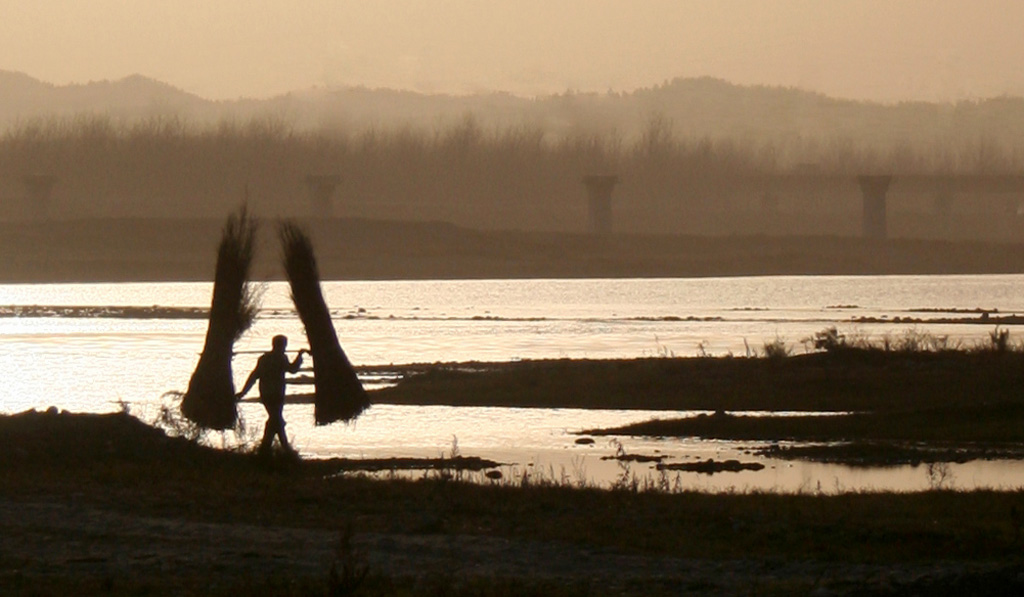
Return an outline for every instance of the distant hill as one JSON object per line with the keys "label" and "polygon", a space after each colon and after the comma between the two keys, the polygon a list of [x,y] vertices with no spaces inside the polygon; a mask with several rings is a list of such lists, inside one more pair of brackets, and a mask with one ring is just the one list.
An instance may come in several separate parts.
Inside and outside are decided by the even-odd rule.
{"label": "distant hill", "polygon": [[137,74],[120,80],[61,86],[48,84],[21,73],[0,71],[0,128],[34,119],[104,113],[119,122],[172,115],[200,125],[226,120],[273,118],[299,130],[322,129],[361,130],[371,127],[411,126],[430,130],[460,122],[470,116],[487,131],[526,126],[556,136],[599,133],[634,138],[658,127],[680,137],[728,137],[744,142],[814,140],[831,144],[839,140],[886,147],[983,140],[1005,146],[1024,146],[1024,98],[1009,97],[945,104],[918,102],[883,104],[839,99],[800,89],[764,86],[741,86],[710,78],[680,78],[629,93],[567,93],[526,99],[505,93],[452,96],[356,87],[306,89],[263,100],[211,101]]}
{"label": "distant hill", "polygon": [[61,86],[57,86],[39,81],[21,73],[0,70],[0,123],[10,127],[12,123],[40,118],[69,117],[84,114],[105,114],[117,120],[128,120],[173,114],[186,115],[203,113],[215,104],[167,84],[135,74],[117,81],[103,81]]}
{"label": "distant hill", "polygon": [[716,79],[675,79],[663,85],[638,91],[623,98],[641,112],[660,112],[672,120],[680,131],[698,135],[729,136],[741,139],[753,137],[785,138],[799,135],[892,143],[906,142],[913,143],[983,137],[1015,143],[1024,142],[1024,98],[1009,97],[953,103],[910,102],[887,104],[831,98],[822,94],[791,88],[760,86],[738,86]]}

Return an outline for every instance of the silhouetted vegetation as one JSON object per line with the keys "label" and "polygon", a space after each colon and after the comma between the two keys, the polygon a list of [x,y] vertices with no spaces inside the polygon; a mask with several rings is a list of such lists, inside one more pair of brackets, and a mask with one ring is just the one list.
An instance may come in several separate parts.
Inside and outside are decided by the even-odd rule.
{"label": "silhouetted vegetation", "polygon": [[652,358],[629,360],[549,360],[502,363],[440,364],[417,366],[395,386],[374,392],[374,401],[382,403],[520,407],[730,411],[768,410],[834,412],[867,411],[882,413],[938,408],[958,409],[984,405],[1024,405],[1024,352],[1012,349],[1002,353],[974,347],[961,349],[850,349],[794,354],[786,357]]}
{"label": "silhouetted vegetation", "polygon": [[313,359],[315,398],[314,416],[317,424],[328,424],[338,420],[351,421],[370,405],[369,398],[339,342],[329,310],[323,297],[318,270],[312,244],[308,236],[294,223],[283,223],[280,228],[280,236],[283,247],[285,269],[290,285],[292,299],[305,329]]}
{"label": "silhouetted vegetation", "polygon": [[[21,181],[26,174],[43,173],[57,177],[50,212],[63,217],[130,216],[210,217],[225,211],[245,183],[253,190],[252,207],[263,215],[295,217],[313,213],[305,182],[311,173],[338,176],[335,213],[378,218],[448,221],[473,227],[585,231],[586,200],[580,177],[594,173],[617,173],[623,182],[616,191],[616,231],[647,232],[858,234],[860,196],[852,177],[860,173],[883,172],[897,175],[889,227],[896,236],[1018,238],[1007,222],[993,228],[990,214],[1016,212],[1015,197],[988,188],[960,190],[944,184],[898,183],[902,175],[1018,175],[1024,168],[1024,141],[1015,137],[994,137],[971,128],[947,138],[902,140],[854,139],[841,132],[806,137],[800,134],[748,135],[728,127],[715,133],[695,131],[689,120],[669,116],[667,111],[651,111],[635,133],[626,134],[603,127],[561,127],[550,123],[487,125],[475,115],[434,127],[393,123],[353,128],[297,128],[285,120],[267,117],[200,125],[174,116],[122,122],[98,115],[21,123],[0,135],[0,195],[15,198],[25,194]],[[8,201],[6,218],[25,217],[31,206]],[[949,226],[951,214],[959,216],[960,226]]]}
{"label": "silhouetted vegetation", "polygon": [[208,329],[203,350],[182,400],[181,409],[184,416],[203,427],[222,430],[234,427],[237,414],[232,368],[233,344],[253,324],[258,307],[258,300],[254,287],[249,284],[249,275],[254,253],[254,246],[257,223],[244,206],[237,213],[230,215],[224,227],[217,254],[217,261]]}
{"label": "silhouetted vegetation", "polygon": [[[584,430],[587,435],[631,435],[669,437],[695,437],[744,441],[789,441],[822,443],[816,446],[772,447],[762,452],[777,458],[808,459],[859,465],[890,465],[907,463],[965,461],[983,458],[1021,458],[1024,454],[1024,402],[1019,395],[1024,383],[1024,351],[1010,342],[1009,331],[997,327],[986,340],[971,347],[950,343],[947,338],[913,331],[876,340],[850,337],[829,326],[806,341],[820,352],[793,357],[779,340],[766,344],[762,359],[735,359],[737,381],[726,383],[716,375],[717,386],[707,388],[708,398],[678,396],[679,407],[716,412],[683,418],[660,418],[616,428]],[[759,410],[768,406],[773,410],[817,410],[836,414],[768,417],[729,414],[725,410]],[[692,390],[693,382],[684,379],[677,389],[684,396]],[[716,369],[708,364],[705,373]]]}

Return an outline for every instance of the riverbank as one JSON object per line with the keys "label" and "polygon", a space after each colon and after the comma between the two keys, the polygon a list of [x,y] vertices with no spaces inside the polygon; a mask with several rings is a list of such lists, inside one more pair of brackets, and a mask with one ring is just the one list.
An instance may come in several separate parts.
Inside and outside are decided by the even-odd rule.
{"label": "riverbank", "polygon": [[933,491],[915,494],[848,494],[842,495],[706,494],[623,487],[612,491],[515,480],[468,484],[442,473],[417,480],[372,480],[341,471],[332,461],[265,460],[170,438],[124,414],[80,415],[52,412],[0,417],[0,442],[13,448],[0,453],[5,482],[0,487],[0,588],[6,594],[206,594],[607,595],[728,595],[740,593],[906,594],[950,590],[964,594],[1003,594],[1020,590],[1024,499],[1019,492],[969,492]]}
{"label": "riverbank", "polygon": [[[894,239],[880,242],[851,237],[810,237],[655,235],[625,235],[603,236],[515,231],[481,231],[438,222],[413,222],[335,218],[299,222],[310,232],[323,280],[426,279],[697,277],[763,275],[975,274],[1024,272],[1024,252],[1015,244]],[[0,222],[0,283],[174,281],[211,281],[222,220],[136,218],[32,222]],[[274,221],[266,221],[261,236],[254,269],[255,279],[283,280]]]}
{"label": "riverbank", "polygon": [[[162,432],[125,414],[85,415],[49,411],[0,417],[0,471],[0,588],[6,594],[245,594],[569,595],[788,594],[797,593],[902,595],[948,590],[961,594],[1003,594],[1024,589],[1019,554],[1024,544],[1024,495],[1019,491],[932,491],[902,494],[864,493],[823,494],[810,487],[801,494],[745,493],[705,494],[674,489],[670,480],[616,484],[609,490],[555,477],[486,475],[494,467],[471,457],[399,461],[261,459],[246,453],[212,449]],[[738,437],[808,434],[827,441],[926,432],[930,427],[906,422],[942,413],[940,434],[912,441],[917,447],[1020,445],[1024,353],[1016,350],[902,351],[834,349],[778,358],[655,358],[619,361],[540,361],[419,365],[397,368],[406,375],[395,387],[373,392],[378,403],[693,409],[710,412],[686,432],[710,438],[731,428]],[[848,424],[823,425],[844,416],[810,417],[808,425],[787,427],[735,414],[750,410],[856,412]],[[405,466],[424,471],[418,478],[366,477],[359,471],[398,470]]]}
{"label": "riverbank", "polygon": [[1024,404],[1024,351],[1008,349],[1002,351],[981,349],[929,350],[856,350],[820,351],[776,357],[654,357],[634,359],[586,360],[565,359],[504,362],[441,363],[370,368],[401,376],[396,385],[373,392],[376,403],[563,408],[608,408],[612,409],[836,412],[865,411],[888,413],[927,408],[960,408],[999,404]]}
{"label": "riverbank", "polygon": [[749,358],[652,358],[631,360],[579,361],[568,360],[436,365],[410,370],[397,385],[373,393],[378,403],[561,408],[587,408],[706,411],[704,415],[680,419],[663,418],[618,428],[583,430],[582,435],[632,435],[752,441],[822,443],[817,446],[772,446],[761,455],[856,465],[886,465],[1024,458],[1024,351],[991,348],[932,350],[916,345],[895,349],[843,347],[797,355]]}

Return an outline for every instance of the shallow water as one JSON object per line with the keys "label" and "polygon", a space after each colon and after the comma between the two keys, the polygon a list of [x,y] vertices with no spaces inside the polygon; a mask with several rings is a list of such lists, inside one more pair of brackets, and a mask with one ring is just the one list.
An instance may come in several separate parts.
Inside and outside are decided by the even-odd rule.
{"label": "shallow water", "polygon": [[[914,330],[968,344],[984,341],[995,326],[976,324],[885,324],[897,317],[977,317],[976,308],[1007,315],[1024,312],[1024,276],[766,277],[696,279],[329,282],[323,285],[343,345],[354,364],[376,365],[420,362],[557,358],[629,358],[645,356],[746,354],[780,338],[796,353],[807,349],[800,341],[833,324],[844,334],[878,338]],[[71,411],[108,412],[127,404],[144,419],[156,411],[165,392],[184,388],[199,356],[207,326],[204,319],[0,316],[0,352],[6,374],[0,393],[0,411],[11,412],[54,405]],[[462,454],[498,460],[508,475],[534,474],[574,479],[581,476],[606,485],[625,474],[658,475],[650,466],[633,464],[627,472],[615,461],[600,460],[616,448],[600,438],[593,446],[577,446],[573,432],[585,428],[616,426],[670,413],[611,411],[374,406],[353,426],[313,427],[310,406],[288,406],[289,431],[304,454],[314,457],[438,456],[450,452],[455,437]],[[619,438],[628,453],[660,454],[680,462],[697,458],[760,460],[768,466],[764,471],[709,475],[678,473],[680,485],[710,490],[820,491],[927,488],[936,481],[923,466],[864,470],[838,466],[762,460],[743,453],[747,445],[722,442]],[[143,284],[0,285],[0,308],[16,305],[127,306],[208,307],[211,285],[202,283]],[[237,346],[235,378],[240,384],[257,357],[275,333],[287,333],[297,349],[302,343],[302,326],[292,311],[285,283],[267,284],[261,318]],[[947,472],[958,487],[1024,485],[1024,467],[1012,461],[950,465]],[[247,404],[242,411],[253,428],[263,425],[259,405]],[[853,324],[860,317],[879,318],[883,323]]]}

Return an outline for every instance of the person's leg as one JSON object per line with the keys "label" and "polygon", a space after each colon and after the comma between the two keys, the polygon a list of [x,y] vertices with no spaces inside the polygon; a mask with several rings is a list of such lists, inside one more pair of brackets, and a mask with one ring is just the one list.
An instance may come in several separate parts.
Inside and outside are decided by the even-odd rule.
{"label": "person's leg", "polygon": [[[264,403],[265,408],[268,416],[264,429],[263,437],[257,452],[261,454],[269,454],[272,449],[273,439],[277,432],[277,420],[281,417],[275,408]],[[277,412],[277,417],[274,416]]]}
{"label": "person's leg", "polygon": [[282,447],[286,452],[291,452],[293,451],[286,436],[285,429],[286,424],[283,418],[283,413],[278,413],[277,418],[277,428],[276,432]]}
{"label": "person's leg", "polygon": [[273,439],[275,433],[275,429],[272,415],[266,422],[262,439],[257,453],[263,454],[267,454],[271,451]]}

